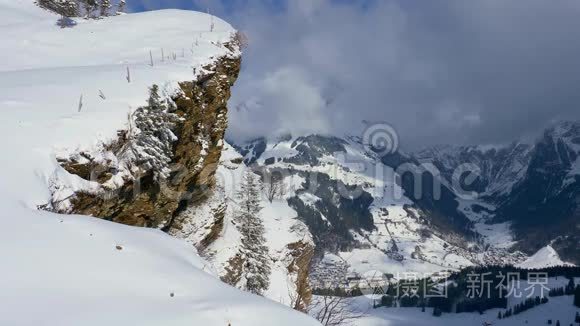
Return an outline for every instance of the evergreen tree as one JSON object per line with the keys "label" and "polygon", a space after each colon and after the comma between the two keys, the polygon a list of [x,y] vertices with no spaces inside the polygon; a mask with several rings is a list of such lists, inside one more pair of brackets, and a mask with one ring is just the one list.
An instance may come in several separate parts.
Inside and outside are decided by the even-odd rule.
{"label": "evergreen tree", "polygon": [[126,0],[119,0],[117,7],[117,14],[124,13],[125,11],[126,4]]}
{"label": "evergreen tree", "polygon": [[158,85],[154,84],[154,85],[150,87],[149,91],[148,106],[150,109],[155,110],[164,109],[163,105],[162,104],[161,98],[159,94],[159,89]]}
{"label": "evergreen tree", "polygon": [[157,85],[153,85],[149,90],[149,94],[148,105],[137,109],[130,118],[129,138],[132,140],[123,148],[120,156],[124,159],[135,163],[136,167],[144,171],[153,170],[155,179],[159,180],[168,178],[171,172],[169,165],[172,160],[174,143],[177,139],[173,131],[179,118],[176,114],[169,112],[167,104],[161,100],[159,93],[159,89]]}
{"label": "evergreen tree", "polygon": [[392,296],[388,295],[383,295],[381,299],[381,306],[388,307],[392,307],[394,303],[394,300]]}
{"label": "evergreen tree", "polygon": [[100,0],[100,5],[99,3],[100,11],[100,16],[103,17],[109,16],[109,12],[112,7],[111,2],[110,0]]}
{"label": "evergreen tree", "polygon": [[261,295],[269,286],[269,282],[270,268],[268,254],[268,249],[265,245],[266,241],[264,237],[265,230],[261,219],[259,215],[262,208],[260,204],[261,193],[259,183],[256,175],[252,171],[247,171],[243,177],[241,188],[238,197],[240,207],[237,213],[236,219],[238,223],[238,228],[242,236],[242,255],[244,259],[241,285],[243,289],[253,293]]}
{"label": "evergreen tree", "polygon": [[37,4],[41,7],[52,11],[60,15],[64,18],[74,17],[78,16],[78,3],[74,0],[37,0]]}
{"label": "evergreen tree", "polygon": [[441,309],[440,309],[436,307],[437,308],[434,308],[433,312],[433,316],[438,317],[439,317],[443,314],[442,313]]}
{"label": "evergreen tree", "polygon": [[81,4],[85,11],[85,17],[88,18],[93,18],[94,16],[94,12],[99,8],[99,4],[97,0],[79,0]]}
{"label": "evergreen tree", "polygon": [[574,305],[579,308],[580,308],[580,285],[578,285],[575,290],[574,293]]}
{"label": "evergreen tree", "polygon": [[575,322],[580,324],[580,313],[578,312],[576,312],[575,321]]}

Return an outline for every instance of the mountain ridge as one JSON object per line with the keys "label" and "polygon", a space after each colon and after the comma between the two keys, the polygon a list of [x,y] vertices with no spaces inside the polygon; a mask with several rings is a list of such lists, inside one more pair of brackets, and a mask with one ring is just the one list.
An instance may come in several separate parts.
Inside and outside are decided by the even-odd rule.
{"label": "mountain ridge", "polygon": [[[327,221],[324,213],[329,212],[323,198],[333,196],[301,189],[316,201],[301,195],[288,201],[306,223],[315,239],[324,234],[349,234],[342,247],[317,245],[318,254],[313,261],[312,275],[313,283],[322,284],[332,277],[328,271],[328,261],[338,262],[349,256],[345,265],[338,263],[336,274],[344,274],[341,269],[362,274],[365,270],[374,269],[390,272],[398,269],[373,262],[380,255],[396,263],[401,261],[407,270],[438,272],[463,266],[510,263],[517,265],[546,246],[552,246],[565,261],[578,262],[571,252],[575,249],[574,237],[538,239],[534,245],[529,245],[518,229],[517,219],[499,217],[513,200],[513,193],[525,188],[528,168],[541,151],[540,140],[533,144],[515,141],[502,146],[440,146],[415,152],[397,152],[382,156],[365,147],[361,137],[343,136],[313,135],[299,137],[288,136],[270,141],[264,137],[234,146],[248,165],[268,169],[282,169],[306,178],[315,172],[318,178],[331,170],[334,174],[323,175],[321,186],[336,194],[336,188],[328,184],[328,180],[342,181],[345,188],[361,186],[363,198],[365,193],[371,196],[371,204],[358,207],[374,216],[370,228],[357,230],[352,223],[342,219]],[[390,176],[396,176],[398,166],[412,164],[418,167],[407,179],[394,177],[378,188],[398,187],[401,194],[400,213],[394,214],[393,203],[379,204],[386,198],[377,193],[376,180],[368,174],[378,164],[389,170]],[[476,191],[478,196],[465,201],[453,186],[453,171],[464,164],[475,164],[478,168],[478,179],[464,186],[461,177],[455,181],[469,193]],[[413,173],[429,175],[433,167],[440,169],[441,197],[435,200],[432,188],[437,183],[432,174],[421,186],[419,196],[415,196]],[[574,144],[576,123],[566,122],[547,129],[546,133],[559,137],[567,137],[566,144]],[[423,252],[437,247],[434,235],[445,243],[444,257],[457,256],[460,263],[432,260]],[[401,234],[426,234],[427,240],[419,236],[414,242],[418,247],[406,252],[400,248]],[[403,222],[408,229],[397,230],[393,225]],[[331,237],[321,242],[341,243]],[[323,274],[316,266],[325,266]],[[424,268],[434,263],[440,267]],[[305,181],[303,189],[309,188],[309,183]],[[333,224],[338,224],[329,229],[324,229]],[[334,206],[340,210],[343,204]],[[380,234],[390,234],[386,238]],[[339,231],[334,227],[345,228]],[[383,229],[386,220],[388,225]]]}

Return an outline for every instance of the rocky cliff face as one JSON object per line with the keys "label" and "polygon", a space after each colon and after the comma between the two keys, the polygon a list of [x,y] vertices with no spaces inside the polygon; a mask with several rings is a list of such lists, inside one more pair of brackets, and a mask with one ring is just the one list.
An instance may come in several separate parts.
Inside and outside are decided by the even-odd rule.
{"label": "rocky cliff face", "polygon": [[480,196],[488,199],[493,202],[499,203],[507,197],[513,188],[524,176],[531,158],[532,146],[524,143],[516,142],[508,145],[502,146],[439,146],[428,148],[414,154],[420,163],[430,163],[436,166],[442,177],[451,185],[453,178],[453,173],[463,165],[470,164],[477,167],[477,179],[465,187],[467,191],[476,191]]}
{"label": "rocky cliff face", "polygon": [[[244,175],[252,169],[245,165],[241,156],[226,141],[217,169],[217,177],[215,189],[211,193],[207,201],[192,205],[179,214],[170,232],[175,237],[184,239],[197,248],[199,254],[212,264],[223,281],[234,286],[244,289],[246,285],[247,268],[246,264],[250,258],[243,242],[244,236],[240,226],[240,210],[239,193]],[[264,227],[264,245],[267,249],[267,258],[265,262],[269,267],[270,272],[262,275],[264,279],[269,279],[269,285],[265,288],[260,288],[263,295],[293,308],[304,311],[310,302],[311,292],[308,280],[310,264],[314,253],[314,243],[306,225],[298,219],[297,214],[286,202],[282,196],[278,196],[270,201],[265,194],[258,201],[262,208],[256,217]],[[266,189],[264,180],[258,180],[261,189]],[[254,169],[254,173],[263,175],[263,171]]]}
{"label": "rocky cliff face", "polygon": [[[45,208],[64,213],[89,215],[128,225],[159,228],[167,231],[174,227],[179,227],[179,221],[174,218],[189,205],[202,203],[215,185],[215,174],[223,146],[223,139],[227,124],[227,102],[231,94],[230,88],[238,77],[241,61],[240,57],[222,57],[206,67],[196,80],[180,83],[178,92],[169,95],[161,113],[156,116],[151,104],[137,111],[140,115],[129,117],[129,130],[121,131],[116,141],[93,153],[88,152],[76,153],[72,156],[59,158],[60,165],[70,173],[93,183],[92,190],[79,191],[63,201],[54,201]],[[164,153],[160,148],[168,148]]]}
{"label": "rocky cliff face", "polygon": [[564,261],[580,264],[579,242],[580,220],[579,208],[580,188],[580,123],[563,122],[545,131],[543,135],[534,145],[530,162],[522,179],[514,188],[508,199],[497,209],[496,219],[514,221],[514,230],[519,241],[518,247],[531,254],[547,244],[551,244]]}
{"label": "rocky cliff face", "polygon": [[[51,188],[53,201],[41,208],[61,213],[89,215],[124,224],[161,229],[190,243],[214,268],[224,282],[243,288],[240,275],[232,274],[232,261],[239,260],[239,264],[244,264],[241,237],[236,224],[236,197],[242,174],[248,169],[242,162],[242,158],[223,140],[227,125],[227,102],[231,94],[230,90],[240,71],[241,59],[234,55],[229,55],[216,59],[197,73],[197,80],[179,83],[177,91],[168,92],[155,86],[151,88],[148,104],[135,110],[130,116],[127,130],[119,131],[116,140],[89,151],[70,153],[57,158],[61,166],[68,174],[82,179],[84,185],[68,196],[62,196],[62,185],[72,188],[66,181],[55,181]],[[270,271],[271,286],[264,290],[263,295],[304,312],[310,301],[311,292],[308,280],[309,266],[315,249],[306,227],[297,220],[288,206],[278,201],[262,200],[263,212],[259,217],[265,226]],[[240,40],[223,46],[232,48],[231,54],[236,53]]]}

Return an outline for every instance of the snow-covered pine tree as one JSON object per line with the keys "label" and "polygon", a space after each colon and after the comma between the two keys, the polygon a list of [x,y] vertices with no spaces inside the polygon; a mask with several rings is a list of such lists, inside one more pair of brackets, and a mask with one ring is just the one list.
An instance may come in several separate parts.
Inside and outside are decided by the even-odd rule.
{"label": "snow-covered pine tree", "polygon": [[260,204],[260,196],[261,196],[259,183],[257,179],[257,175],[250,171],[246,171],[243,176],[240,192],[237,195],[239,201],[240,207],[240,213],[243,213],[247,215],[251,215],[255,216],[258,215],[262,208]]}
{"label": "snow-covered pine tree", "polygon": [[99,4],[97,0],[79,0],[81,4],[81,7],[85,8],[84,9],[86,18],[94,18],[94,12],[98,10],[99,6]]}
{"label": "snow-covered pine tree", "polygon": [[125,161],[134,163],[144,171],[152,170],[156,172],[155,177],[156,179],[168,177],[170,172],[169,164],[172,158],[173,143],[178,139],[173,132],[175,124],[179,118],[176,114],[170,112],[171,106],[164,102],[159,93],[159,86],[153,85],[150,89],[150,93],[147,106],[138,108],[133,114],[130,121],[133,128],[131,138],[119,156]]}
{"label": "snow-covered pine tree", "polygon": [[103,17],[109,16],[110,10],[112,8],[111,1],[109,0],[100,0],[100,5],[99,3],[100,11],[100,16]]}
{"label": "snow-covered pine tree", "polygon": [[75,17],[79,15],[77,1],[73,0],[37,0],[37,4],[41,7],[50,10],[67,18],[70,17]]}
{"label": "snow-covered pine tree", "polygon": [[237,225],[242,237],[242,246],[241,250],[244,261],[242,269],[242,277],[240,286],[245,290],[260,295],[269,287],[269,276],[271,270],[268,255],[268,249],[265,245],[266,241],[264,237],[265,230],[261,219],[259,215],[262,208],[260,204],[261,192],[258,177],[249,170],[243,176],[241,187],[238,197],[240,207],[236,215]]}
{"label": "snow-covered pine tree", "polygon": [[121,14],[125,12],[126,2],[126,0],[119,0],[118,4],[117,5],[117,14]]}
{"label": "snow-covered pine tree", "polygon": [[154,84],[150,89],[148,101],[148,107],[151,109],[157,111],[165,109],[161,100],[161,96],[159,94],[159,86]]}

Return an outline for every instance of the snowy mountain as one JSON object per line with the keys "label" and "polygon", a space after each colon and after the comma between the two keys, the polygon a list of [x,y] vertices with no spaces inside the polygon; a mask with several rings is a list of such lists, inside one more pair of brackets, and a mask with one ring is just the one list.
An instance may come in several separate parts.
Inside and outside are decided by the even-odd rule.
{"label": "snowy mountain", "polygon": [[506,202],[497,209],[497,220],[512,220],[517,237],[522,240],[519,247],[535,250],[547,244],[551,244],[564,260],[578,264],[580,260],[580,255],[578,251],[580,224],[579,220],[580,214],[579,208],[580,200],[580,162],[578,158],[580,154],[580,122],[562,122],[545,131],[541,138],[535,143],[531,161],[527,169],[525,177],[514,189]]}
{"label": "snowy mountain", "polygon": [[[472,221],[458,210],[459,203],[455,202],[456,214],[461,221],[452,220],[455,216],[443,216],[444,209],[426,200],[422,202],[408,196],[409,190],[404,188],[405,182],[400,182],[394,169],[374,153],[368,151],[358,138],[352,137],[341,138],[315,135],[304,137],[286,137],[273,141],[259,139],[237,146],[237,151],[244,156],[245,163],[257,170],[275,171],[285,176],[286,185],[290,187],[284,197],[297,216],[308,228],[317,250],[310,273],[310,282],[313,287],[331,287],[344,280],[347,275],[361,275],[377,271],[388,274],[415,272],[431,274],[457,270],[467,266],[511,262],[515,264],[524,260],[525,256],[518,252],[508,252],[495,237],[478,236],[470,229],[464,232],[463,226],[473,226]],[[403,154],[399,158],[410,161],[415,160]],[[506,237],[512,241],[508,231]]]}
{"label": "snowy mountain", "polygon": [[532,269],[545,267],[556,266],[561,266],[570,265],[569,263],[563,262],[560,258],[558,254],[552,247],[548,245],[540,250],[536,253],[528,258],[523,262],[517,265],[517,266],[521,268]]}
{"label": "snowy mountain", "polygon": [[[166,155],[173,159],[182,152],[163,151],[167,143],[176,142],[175,136],[190,140],[179,144],[192,146],[195,162],[181,161],[183,165],[203,167],[219,158],[223,144],[219,138],[225,127],[225,105],[240,54],[232,27],[225,22],[201,13],[171,10],[117,16],[99,20],[75,19],[77,26],[62,29],[55,24],[60,17],[37,7],[29,0],[0,0],[0,51],[4,54],[0,64],[0,130],[3,151],[1,192],[2,249],[0,324],[5,325],[253,325],[317,325],[313,319],[269,300],[237,290],[221,282],[217,271],[197,254],[195,248],[158,230],[133,227],[81,215],[61,215],[53,212],[109,212],[99,217],[128,224],[166,227],[171,216],[147,215],[160,207],[176,211],[182,201],[168,194],[176,185],[165,187],[167,200],[162,201],[154,189],[165,173],[172,175],[174,169],[167,164]],[[139,180],[142,192],[133,198],[117,194],[127,194],[129,185],[137,186]],[[199,171],[194,169],[188,185],[201,184]],[[134,209],[132,214],[122,213],[121,207]],[[207,108],[207,115],[195,115],[202,108]],[[200,132],[188,134],[194,124]],[[113,202],[113,197],[123,197],[124,202]]]}
{"label": "snowy mountain", "polygon": [[580,185],[580,174],[578,157],[580,153],[580,124],[576,122],[560,122],[546,130],[535,142],[528,144],[517,142],[509,145],[489,147],[479,146],[456,147],[450,146],[429,148],[414,154],[421,162],[435,165],[447,183],[453,183],[453,171],[462,171],[458,168],[465,165],[477,174],[477,178],[464,189],[477,192],[479,204],[469,204],[467,215],[483,222],[508,222],[518,242],[516,248],[531,254],[550,244],[567,261],[580,262],[578,254],[578,209]]}
{"label": "snowy mountain", "polygon": [[[240,71],[243,36],[226,22],[202,13],[170,10],[88,19],[74,18],[64,26],[60,17],[25,0],[0,0],[0,51],[7,57],[0,61],[0,101],[4,159],[0,189],[3,212],[1,289],[5,298],[0,306],[0,324],[13,325],[59,324],[118,325],[318,325],[306,313],[321,292],[338,288],[369,290],[364,283],[379,274],[397,282],[410,272],[438,279],[468,267],[508,264],[530,269],[578,262],[578,213],[580,124],[564,122],[550,129],[534,144],[515,143],[505,146],[437,147],[414,153],[379,154],[357,137],[312,135],[253,140],[244,144],[225,140],[228,98]],[[412,312],[396,310],[393,314],[376,311],[358,324],[370,325],[403,320],[410,325],[430,322]],[[479,177],[472,183],[456,171],[466,164],[478,167]],[[478,192],[477,198],[465,198],[460,191]],[[361,305],[360,299],[352,299],[351,306]]]}
{"label": "snowy mountain", "polygon": [[453,182],[453,174],[461,165],[472,164],[477,167],[478,178],[464,190],[476,191],[484,198],[490,198],[489,202],[500,201],[510,194],[513,188],[524,176],[531,159],[532,146],[524,143],[514,143],[504,146],[437,146],[423,150],[413,154],[422,164],[432,164],[440,171],[443,178],[449,183]]}
{"label": "snowy mountain", "polygon": [[[573,235],[565,236],[566,243],[553,236],[547,242],[539,238],[524,239],[519,232],[517,216],[502,219],[500,214],[517,198],[517,194],[530,180],[530,168],[545,151],[541,141],[535,144],[516,142],[505,146],[437,147],[414,153],[396,153],[380,157],[364,146],[359,138],[311,135],[303,137],[288,136],[273,140],[261,138],[235,146],[247,165],[255,170],[277,171],[286,177],[286,184],[293,187],[286,192],[286,201],[311,234],[316,250],[309,276],[312,288],[331,288],[346,279],[377,272],[387,275],[408,272],[417,272],[435,275],[471,266],[510,264],[537,268],[563,264],[567,261],[574,261],[573,256],[565,253],[577,247]],[[563,171],[563,187],[574,179],[575,124],[564,123],[546,132],[554,142],[567,145],[560,148],[562,166],[558,166],[554,171]],[[417,167],[415,173],[428,176],[416,194],[414,180],[400,175],[400,167],[406,165]],[[477,178],[467,183],[462,175],[453,175],[463,166],[476,167]],[[439,198],[435,199],[432,186],[436,184],[435,178],[439,178],[441,187]],[[457,184],[462,187],[461,191],[477,193],[477,197],[465,199],[457,188]],[[538,245],[531,247],[526,246],[528,241],[535,241]]]}

